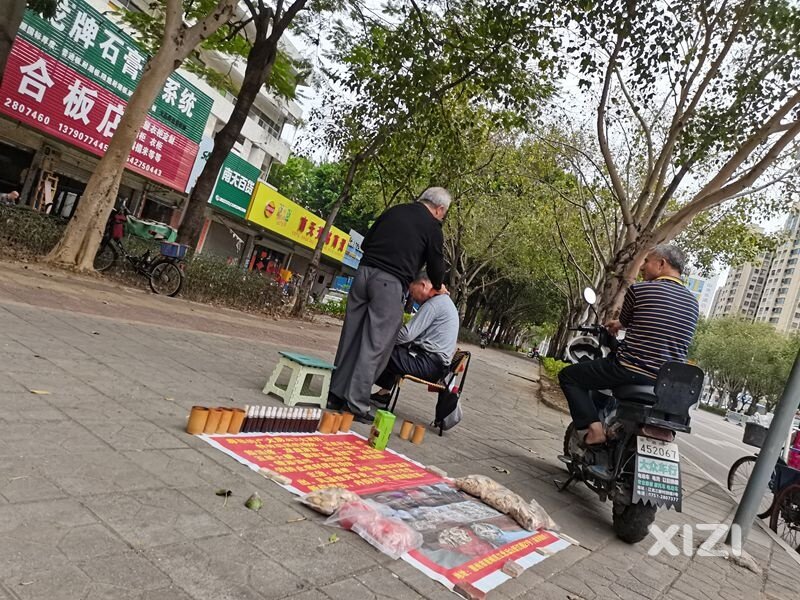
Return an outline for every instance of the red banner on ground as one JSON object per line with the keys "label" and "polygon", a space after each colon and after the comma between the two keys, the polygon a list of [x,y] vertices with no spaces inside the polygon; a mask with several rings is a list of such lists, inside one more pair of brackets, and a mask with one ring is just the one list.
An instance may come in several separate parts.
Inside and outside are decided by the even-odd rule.
{"label": "red banner on ground", "polygon": [[367,494],[378,491],[441,482],[442,478],[431,473],[398,454],[372,449],[363,438],[352,434],[335,436],[309,435],[238,437],[213,436],[213,441],[224,449],[254,465],[269,469],[292,479],[292,487],[303,493],[322,488],[336,486],[345,488],[359,494]]}

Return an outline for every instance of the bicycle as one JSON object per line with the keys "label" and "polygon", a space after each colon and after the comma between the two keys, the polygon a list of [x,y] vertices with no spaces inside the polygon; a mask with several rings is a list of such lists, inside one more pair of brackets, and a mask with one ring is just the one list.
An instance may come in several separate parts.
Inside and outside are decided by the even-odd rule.
{"label": "bicycle", "polygon": [[147,249],[142,255],[138,256],[127,251],[123,243],[124,226],[131,214],[124,204],[119,210],[113,209],[106,226],[100,247],[94,259],[94,268],[99,272],[107,271],[123,256],[137,273],[147,278],[151,289],[155,294],[174,296],[179,292],[184,282],[184,258],[187,246],[164,241],[164,237],[153,231],[149,232],[155,240],[161,241],[159,255],[153,256],[151,250]]}
{"label": "bicycle", "polygon": [[[757,514],[760,519],[769,519],[769,527],[787,542],[798,552],[800,552],[800,471],[789,465],[780,457],[775,466]],[[727,487],[736,497],[740,499],[752,473],[759,454],[742,457],[734,462],[728,473]]]}

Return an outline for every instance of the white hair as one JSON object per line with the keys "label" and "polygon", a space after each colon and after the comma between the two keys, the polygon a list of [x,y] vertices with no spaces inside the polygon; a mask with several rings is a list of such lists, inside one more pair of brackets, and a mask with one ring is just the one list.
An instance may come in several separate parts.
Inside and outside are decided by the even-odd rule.
{"label": "white hair", "polygon": [[451,203],[451,195],[445,188],[439,187],[429,187],[421,194],[417,200],[417,202],[424,202],[435,207],[442,207],[448,210]]}

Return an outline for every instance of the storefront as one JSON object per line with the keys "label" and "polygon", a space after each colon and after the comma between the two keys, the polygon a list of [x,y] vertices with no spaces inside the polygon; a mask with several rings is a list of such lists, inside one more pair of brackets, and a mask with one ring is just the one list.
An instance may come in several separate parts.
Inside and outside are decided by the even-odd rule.
{"label": "storefront", "polygon": [[[56,15],[48,21],[27,10],[11,52],[0,90],[0,186],[17,189],[25,200],[35,208],[69,218],[74,213],[86,184],[121,120],[127,103],[141,76],[148,56],[118,26],[83,0],[71,0],[59,4]],[[185,197],[185,188],[212,105],[211,98],[176,73],[170,76],[145,120],[129,156],[118,199],[147,209],[161,220]],[[152,208],[142,199],[150,197]]]}

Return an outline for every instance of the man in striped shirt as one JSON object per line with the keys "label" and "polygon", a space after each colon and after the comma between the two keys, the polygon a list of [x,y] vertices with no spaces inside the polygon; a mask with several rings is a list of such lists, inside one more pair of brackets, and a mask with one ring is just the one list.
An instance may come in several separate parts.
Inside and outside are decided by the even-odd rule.
{"label": "man in striped shirt", "polygon": [[575,364],[565,368],[559,373],[559,382],[567,399],[575,428],[580,432],[586,430],[584,440],[586,445],[600,444],[606,442],[606,435],[589,391],[618,387],[627,384],[653,385],[662,365],[668,361],[685,362],[697,324],[699,311],[697,300],[680,279],[685,263],[685,255],[677,246],[662,244],[652,249],[646,257],[641,270],[644,281],[633,284],[626,293],[619,319],[606,323],[607,330],[614,336],[623,328],[627,331],[615,356]]}

